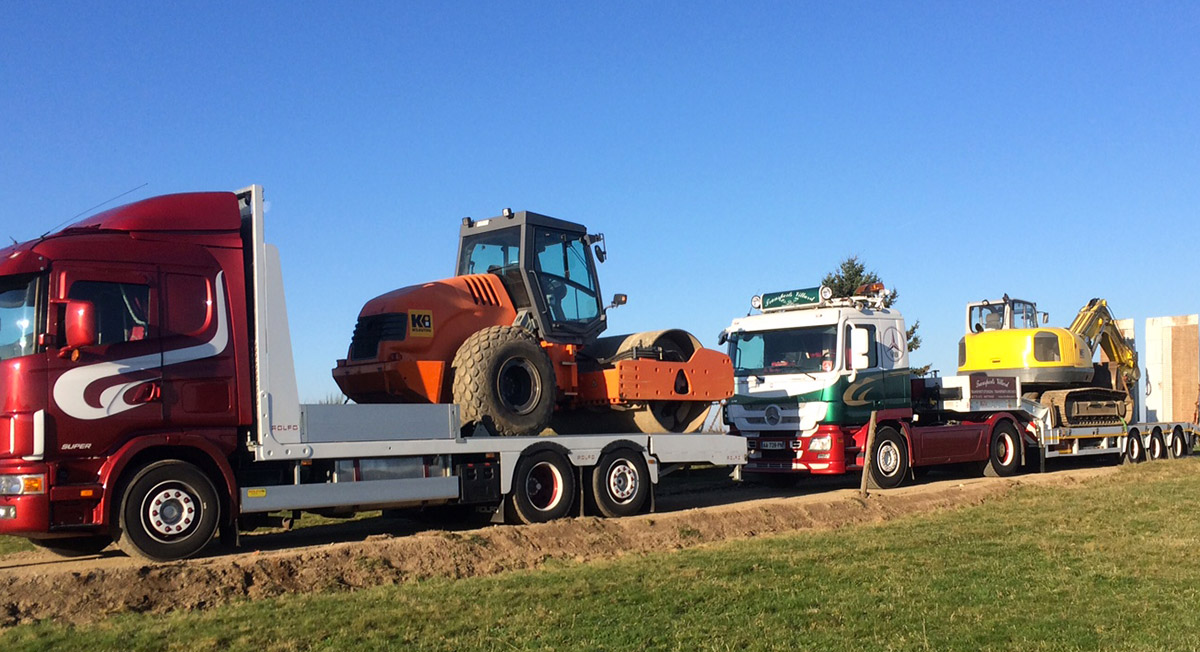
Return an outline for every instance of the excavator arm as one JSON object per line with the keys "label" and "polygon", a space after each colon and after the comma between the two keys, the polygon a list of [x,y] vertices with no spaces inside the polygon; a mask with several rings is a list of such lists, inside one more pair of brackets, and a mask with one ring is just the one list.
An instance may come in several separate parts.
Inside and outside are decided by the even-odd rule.
{"label": "excavator arm", "polygon": [[1116,320],[1109,310],[1105,299],[1093,298],[1079,312],[1068,329],[1083,338],[1094,352],[1097,345],[1101,346],[1110,361],[1118,365],[1127,383],[1131,386],[1140,378],[1140,373],[1136,351],[1126,341],[1116,324]]}

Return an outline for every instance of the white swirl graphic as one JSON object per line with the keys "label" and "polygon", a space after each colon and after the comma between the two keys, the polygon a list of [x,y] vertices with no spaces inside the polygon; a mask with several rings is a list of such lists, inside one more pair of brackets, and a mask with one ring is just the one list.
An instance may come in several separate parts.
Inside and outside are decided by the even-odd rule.
{"label": "white swirl graphic", "polygon": [[161,368],[167,366],[213,357],[220,354],[228,345],[228,323],[224,293],[223,272],[219,272],[215,279],[216,311],[217,329],[210,341],[192,347],[139,356],[122,360],[102,362],[70,370],[60,376],[53,389],[53,398],[61,410],[67,415],[80,420],[95,420],[115,415],[145,404],[141,403],[130,404],[124,398],[128,391],[142,384],[158,381],[161,377],[136,380],[110,387],[102,391],[99,397],[100,406],[91,405],[85,398],[86,391],[96,382],[115,377]]}

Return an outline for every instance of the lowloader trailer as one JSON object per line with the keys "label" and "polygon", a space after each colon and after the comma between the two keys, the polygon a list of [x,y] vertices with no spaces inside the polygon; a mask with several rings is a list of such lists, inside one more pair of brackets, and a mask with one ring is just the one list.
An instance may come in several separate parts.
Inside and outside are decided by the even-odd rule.
{"label": "lowloader trailer", "polygon": [[653,487],[668,471],[690,464],[740,465],[746,458],[744,439],[723,434],[619,433],[560,436],[489,436],[483,428],[464,434],[455,404],[303,405],[299,404],[278,251],[263,239],[263,192],[253,185],[235,193],[191,193],[152,198],[100,213],[43,238],[5,248],[0,254],[0,412],[8,437],[0,437],[0,534],[22,536],[51,551],[67,555],[96,553],[115,540],[127,554],[160,561],[187,558],[204,549],[215,537],[236,544],[238,532],[266,522],[269,512],[304,510],[346,512],[367,509],[470,505],[492,510],[496,519],[531,523],[587,512],[616,517],[653,509]]}
{"label": "lowloader trailer", "polygon": [[[886,306],[886,289],[876,284],[859,289],[855,297],[834,299],[829,289],[816,287],[754,296],[750,305],[760,312],[736,319],[719,336],[728,344],[736,379],[734,395],[724,405],[724,417],[731,431],[747,438],[748,462],[742,469],[744,477],[779,486],[791,485],[807,474],[837,475],[868,470],[868,484],[884,488],[896,487],[922,470],[936,465],[974,463],[987,475],[1008,476],[1037,461],[1042,469],[1047,458],[1097,454],[1124,455],[1131,461],[1186,455],[1196,447],[1197,425],[1184,423],[1125,424],[1116,426],[1054,426],[1047,407],[1024,395],[1019,377],[977,375],[917,378],[910,373],[903,315]],[[868,451],[868,424],[873,413],[878,425],[875,440]]]}

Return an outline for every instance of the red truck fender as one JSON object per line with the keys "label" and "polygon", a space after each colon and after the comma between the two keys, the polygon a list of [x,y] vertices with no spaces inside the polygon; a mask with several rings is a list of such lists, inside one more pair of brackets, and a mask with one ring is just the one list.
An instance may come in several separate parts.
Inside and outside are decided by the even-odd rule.
{"label": "red truck fender", "polygon": [[94,522],[101,525],[109,525],[116,484],[131,462],[138,458],[141,453],[154,448],[164,448],[163,454],[151,456],[147,461],[176,458],[192,462],[211,475],[213,469],[217,470],[222,478],[211,478],[217,486],[224,486],[228,509],[223,509],[222,522],[230,522],[234,515],[239,496],[235,477],[227,456],[233,450],[224,451],[214,443],[211,438],[191,433],[162,433],[138,437],[126,443],[109,457],[99,470],[99,479],[104,489],[101,498],[94,511]]}

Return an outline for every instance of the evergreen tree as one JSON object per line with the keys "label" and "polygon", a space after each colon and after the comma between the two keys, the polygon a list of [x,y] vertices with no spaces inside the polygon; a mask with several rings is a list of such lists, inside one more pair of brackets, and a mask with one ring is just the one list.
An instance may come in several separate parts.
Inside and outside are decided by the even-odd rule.
{"label": "evergreen tree", "polygon": [[[868,271],[864,263],[856,256],[852,255],[843,260],[836,271],[828,273],[822,280],[822,285],[829,287],[835,298],[853,296],[855,290],[861,286],[882,281],[874,271]],[[921,338],[917,333],[919,326],[919,319],[913,322],[906,332],[908,349],[910,353],[920,348]],[[891,307],[898,300],[899,294],[894,288],[890,288],[891,292],[884,300],[884,307]],[[923,375],[928,372],[930,365],[911,369],[915,375]]]}

